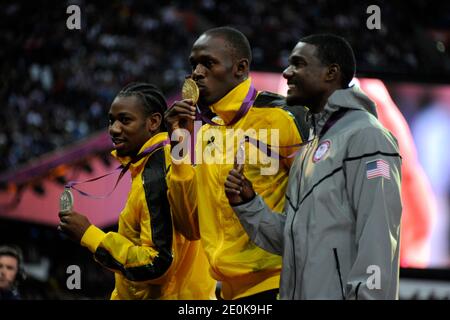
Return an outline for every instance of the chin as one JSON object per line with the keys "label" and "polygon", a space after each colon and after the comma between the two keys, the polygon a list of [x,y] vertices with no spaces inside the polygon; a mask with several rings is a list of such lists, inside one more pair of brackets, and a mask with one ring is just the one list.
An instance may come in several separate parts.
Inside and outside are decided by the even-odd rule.
{"label": "chin", "polygon": [[124,150],[116,149],[117,156],[121,157],[125,157],[129,155],[129,152],[128,152]]}
{"label": "chin", "polygon": [[293,96],[289,96],[289,94],[286,98],[286,102],[288,106],[300,105],[304,105],[304,102],[299,97]]}
{"label": "chin", "polygon": [[211,101],[213,100],[209,97],[201,97],[198,102],[199,107],[206,109],[208,109],[208,107],[216,102],[217,101]]}

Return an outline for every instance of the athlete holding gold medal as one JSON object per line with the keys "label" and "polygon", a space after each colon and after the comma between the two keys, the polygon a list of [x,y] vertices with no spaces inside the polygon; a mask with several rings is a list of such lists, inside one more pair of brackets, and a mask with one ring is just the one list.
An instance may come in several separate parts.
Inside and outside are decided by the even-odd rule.
{"label": "athlete holding gold medal", "polygon": [[[210,264],[210,274],[222,284],[221,296],[225,299],[255,298],[260,299],[275,299],[278,292],[281,258],[257,247],[252,243],[240,224],[228,202],[225,194],[224,183],[228,173],[233,168],[233,161],[227,163],[226,154],[232,152],[231,160],[237,154],[240,159],[245,158],[241,148],[234,144],[229,151],[224,144],[227,137],[233,142],[238,131],[267,129],[269,137],[276,129],[279,134],[279,146],[290,146],[301,143],[303,139],[293,116],[281,108],[284,103],[283,97],[270,93],[256,91],[249,76],[249,68],[251,61],[251,50],[247,38],[238,30],[228,27],[221,27],[207,31],[198,38],[194,44],[189,58],[192,68],[191,78],[187,79],[183,87],[183,100],[175,102],[165,114],[165,119],[170,136],[177,128],[186,129],[193,135],[194,121],[198,115],[206,124],[201,127],[197,136],[195,153],[211,150],[226,150],[217,163],[198,162],[194,165],[172,161],[171,179],[167,182],[174,195],[183,195],[172,199],[173,203],[185,209],[174,210],[174,224],[188,239],[201,239]],[[272,207],[282,209],[288,174],[292,159],[282,159],[279,163],[279,169],[274,174],[261,176],[262,162],[245,167],[244,174],[252,180],[255,188]],[[213,119],[205,116],[207,109],[218,116]],[[279,153],[290,154],[293,150],[283,149]],[[226,138],[214,139],[216,133]],[[247,151],[255,146],[246,144]],[[211,138],[203,139],[206,135]]]}

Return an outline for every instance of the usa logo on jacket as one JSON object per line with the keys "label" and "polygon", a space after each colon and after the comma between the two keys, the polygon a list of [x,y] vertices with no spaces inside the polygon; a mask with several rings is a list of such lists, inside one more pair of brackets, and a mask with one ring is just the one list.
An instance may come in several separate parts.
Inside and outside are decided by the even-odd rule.
{"label": "usa logo on jacket", "polygon": [[317,162],[321,160],[326,155],[329,150],[331,145],[331,141],[329,140],[325,140],[319,144],[314,154],[313,158],[313,162]]}
{"label": "usa logo on jacket", "polygon": [[366,173],[367,179],[372,179],[378,177],[382,177],[390,180],[390,167],[389,163],[382,159],[378,159],[366,163]]}

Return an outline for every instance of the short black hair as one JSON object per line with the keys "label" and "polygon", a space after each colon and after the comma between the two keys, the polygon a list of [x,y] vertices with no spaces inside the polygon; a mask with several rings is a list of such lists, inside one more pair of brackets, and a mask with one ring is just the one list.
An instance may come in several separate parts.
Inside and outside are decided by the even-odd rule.
{"label": "short black hair", "polygon": [[[132,96],[137,96],[141,101],[144,108],[145,114],[148,116],[154,113],[160,113],[163,117],[167,108],[167,104],[165,96],[159,88],[153,84],[141,82],[132,82],[125,86],[117,95],[117,97]],[[167,131],[163,120],[160,127],[161,131]]]}
{"label": "short black hair", "polygon": [[355,74],[356,68],[355,56],[352,48],[348,41],[342,37],[331,34],[315,34],[302,38],[299,42],[307,43],[316,46],[317,57],[318,57],[322,64],[327,65],[334,63],[339,64],[341,71],[341,84],[343,88],[347,88]]}
{"label": "short black hair", "polygon": [[232,27],[228,26],[221,26],[223,27],[211,28],[202,34],[216,37],[220,37],[226,41],[230,46],[233,52],[235,59],[239,59],[244,58],[248,59],[250,65],[252,58],[252,56],[250,44],[246,36],[240,31]]}
{"label": "short black hair", "polygon": [[10,245],[4,245],[0,246],[0,256],[10,256],[16,258],[16,259],[18,262],[18,266],[20,267],[23,261],[23,255],[21,250],[19,247]]}

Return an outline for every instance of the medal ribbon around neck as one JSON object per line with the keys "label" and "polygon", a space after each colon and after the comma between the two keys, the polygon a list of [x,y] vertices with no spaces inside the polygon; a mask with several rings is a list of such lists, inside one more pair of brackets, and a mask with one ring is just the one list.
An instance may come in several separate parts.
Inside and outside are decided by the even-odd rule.
{"label": "medal ribbon around neck", "polygon": [[[277,148],[279,149],[284,148],[300,147],[310,143],[313,139],[297,144],[290,145],[286,146],[273,146],[264,143],[256,139],[252,138],[246,135],[240,142],[241,146],[245,141],[252,144],[266,155],[269,157],[272,157],[284,159],[289,159],[295,157],[300,150],[300,149],[286,156],[283,156],[277,152],[272,149]],[[344,116],[347,111],[346,109],[341,109],[334,113],[326,122],[322,129],[321,136],[322,136],[343,116]]]}
{"label": "medal ribbon around neck", "polygon": [[[204,122],[214,126],[232,126],[245,116],[256,99],[257,91],[252,82],[246,96],[238,111],[230,122],[224,125],[216,123],[204,115],[203,115],[198,106],[197,103],[199,95],[199,90],[194,80],[187,78],[183,86],[182,93],[183,99],[192,99],[196,106],[198,115]],[[241,158],[243,157],[242,152],[243,143],[247,142],[253,144],[258,149],[268,156],[284,159],[289,159],[294,157],[301,150],[298,150],[286,156],[284,156],[273,150],[275,148],[291,148],[304,146],[311,141],[306,141],[301,143],[285,146],[271,146],[249,136],[245,136],[239,143],[238,150]],[[191,148],[192,155],[194,152],[193,145],[192,143]]]}
{"label": "medal ribbon around neck", "polygon": [[[147,148],[130,161],[125,166],[121,165],[114,170],[110,172],[100,176],[82,181],[70,181],[66,184],[65,188],[71,189],[75,190],[83,196],[86,196],[90,198],[98,199],[102,199],[106,198],[113,193],[117,186],[119,182],[123,177],[127,170],[129,169],[130,165],[137,162],[146,156],[161,148],[170,143],[170,139],[166,139]],[[91,182],[96,181],[113,174],[119,170],[121,170],[117,180],[113,188],[110,192],[105,195],[93,195],[83,191],[76,187],[78,185]]]}
{"label": "medal ribbon around neck", "polygon": [[276,149],[291,148],[300,147],[305,145],[312,141],[311,140],[296,144],[285,146],[272,146],[270,145],[248,136],[246,136],[239,142],[239,146],[241,146],[246,142],[247,142],[253,145],[267,156],[272,158],[285,159],[289,159],[295,157],[296,155],[300,150],[300,149],[286,156],[281,155],[279,152],[273,150]]}
{"label": "medal ribbon around neck", "polygon": [[232,126],[245,116],[253,104],[256,98],[257,92],[257,91],[252,83],[243,102],[233,118],[229,123],[225,124],[219,124],[213,121],[201,113],[200,109],[199,109],[198,105],[196,105],[198,114],[203,121],[211,125],[216,126]]}

